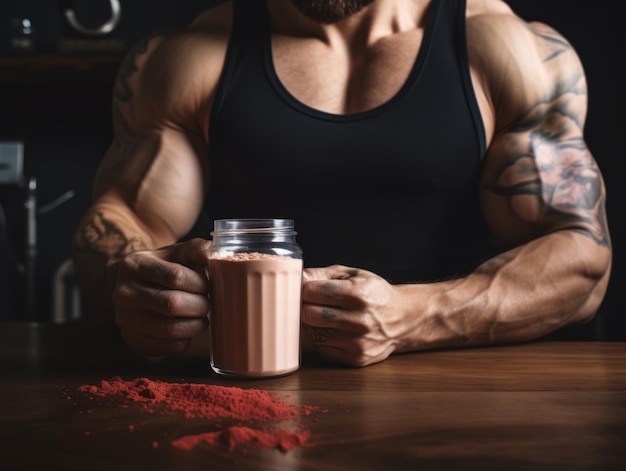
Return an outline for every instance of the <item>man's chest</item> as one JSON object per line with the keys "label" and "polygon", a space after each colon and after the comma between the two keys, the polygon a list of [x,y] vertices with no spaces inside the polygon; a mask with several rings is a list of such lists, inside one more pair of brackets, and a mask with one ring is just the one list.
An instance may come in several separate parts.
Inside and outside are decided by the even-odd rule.
{"label": "man's chest", "polygon": [[282,86],[298,101],[312,108],[329,113],[338,114],[348,114],[360,112],[375,108],[385,103],[394,97],[406,82],[416,63],[422,38],[422,30],[414,30],[409,32],[388,36],[362,49],[351,48],[343,43],[334,45],[315,40],[274,37],[272,41],[271,63]]}

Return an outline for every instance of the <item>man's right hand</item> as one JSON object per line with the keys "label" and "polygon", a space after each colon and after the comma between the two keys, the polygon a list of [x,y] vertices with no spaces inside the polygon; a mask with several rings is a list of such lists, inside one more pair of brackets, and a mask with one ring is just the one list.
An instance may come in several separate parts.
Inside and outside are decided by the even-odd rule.
{"label": "man's right hand", "polygon": [[194,239],[159,249],[134,252],[120,260],[117,271],[117,277],[113,295],[116,322],[126,343],[139,354],[154,356],[178,354],[188,349],[191,343],[191,339],[207,329],[209,308],[208,291],[208,282],[206,271],[210,241],[202,239]]}

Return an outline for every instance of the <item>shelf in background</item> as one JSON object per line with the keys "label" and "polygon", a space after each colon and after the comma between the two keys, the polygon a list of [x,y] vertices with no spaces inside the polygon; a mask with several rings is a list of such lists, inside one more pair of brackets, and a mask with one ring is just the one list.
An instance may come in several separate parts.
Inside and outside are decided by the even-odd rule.
{"label": "shelf in background", "polygon": [[0,53],[0,82],[32,82],[61,80],[65,81],[84,80],[105,80],[109,81],[111,76],[114,76],[124,56],[124,52],[37,53]]}

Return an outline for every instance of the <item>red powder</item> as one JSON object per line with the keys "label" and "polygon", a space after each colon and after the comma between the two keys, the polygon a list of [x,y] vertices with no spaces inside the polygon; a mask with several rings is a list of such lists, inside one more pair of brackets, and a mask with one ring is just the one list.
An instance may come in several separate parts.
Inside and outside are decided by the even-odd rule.
{"label": "red powder", "polygon": [[225,430],[185,436],[173,441],[172,445],[177,448],[185,450],[189,450],[203,442],[213,445],[219,442],[223,442],[228,444],[229,450],[233,450],[237,444],[246,443],[254,443],[269,448],[277,448],[282,451],[287,451],[292,448],[302,446],[306,443],[310,436],[309,432],[300,432],[298,433],[286,431],[270,432],[259,431],[248,427],[238,426],[231,426]]}
{"label": "red powder", "polygon": [[[129,401],[140,403],[145,412],[180,413],[187,419],[197,418],[210,420],[221,419],[229,419],[239,421],[246,425],[231,426],[225,429],[194,435],[184,436],[172,441],[172,446],[184,450],[189,450],[201,443],[211,444],[226,443],[231,451],[238,444],[247,443],[286,451],[292,448],[305,445],[310,437],[309,432],[303,431],[298,419],[300,415],[309,415],[318,408],[311,406],[297,406],[285,402],[274,394],[263,390],[200,384],[170,383],[141,378],[126,381],[119,377],[115,377],[110,380],[103,380],[97,385],[85,385],[78,387],[79,391],[94,396],[123,398]],[[290,425],[289,429],[277,429],[276,424],[285,424]],[[252,428],[253,423],[261,425],[260,429]]]}
{"label": "red powder", "polygon": [[178,383],[169,383],[141,378],[130,381],[125,381],[118,377],[109,380],[102,380],[98,386],[86,385],[79,387],[79,391],[89,393],[95,396],[120,396],[132,401],[142,403],[144,409],[150,412],[156,412],[156,406],[161,406],[170,411],[182,411],[186,418],[203,418],[207,419],[228,418],[248,422],[258,420],[266,420],[279,421],[293,419],[297,413],[295,406],[288,404],[266,391],[252,389],[248,390],[232,387],[222,387],[213,385]]}

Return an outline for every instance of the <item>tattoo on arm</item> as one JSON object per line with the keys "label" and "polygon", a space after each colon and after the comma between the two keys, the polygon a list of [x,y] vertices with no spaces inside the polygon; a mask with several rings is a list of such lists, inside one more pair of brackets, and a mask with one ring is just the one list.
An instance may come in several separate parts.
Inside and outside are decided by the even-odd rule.
{"label": "tattoo on arm", "polygon": [[[601,173],[581,137],[566,137],[560,129],[554,129],[551,123],[571,120],[567,113],[553,103],[554,107],[541,124],[527,128],[522,126],[510,132],[507,139],[497,145],[494,150],[500,155],[503,163],[493,180],[486,188],[492,193],[507,198],[512,215],[527,223],[558,228],[565,227],[574,228],[594,240],[601,246],[609,246],[609,238],[605,210],[605,197]],[[532,220],[528,220],[528,214],[522,216],[515,208],[521,198],[530,198],[534,201],[534,206],[539,209]]]}
{"label": "tattoo on arm", "polygon": [[139,69],[137,63],[139,58],[148,52],[151,41],[157,38],[161,38],[167,35],[168,31],[159,31],[140,40],[129,52],[122,63],[119,70],[114,90],[114,97],[118,100],[125,103],[130,102],[134,95],[132,88],[130,84],[130,80],[136,73]]}
{"label": "tattoo on arm", "polygon": [[96,212],[92,218],[82,225],[78,233],[76,248],[79,252],[111,257],[118,258],[135,251],[149,249],[144,241],[138,237],[128,238],[119,227],[113,222],[105,217],[101,212]]}
{"label": "tattoo on arm", "polygon": [[115,86],[114,91],[114,97],[118,100],[127,103],[133,98],[133,92],[129,84],[129,80],[138,70],[136,63],[138,56],[145,54],[148,50],[149,39],[146,38],[138,43],[129,53],[121,64]]}
{"label": "tattoo on arm", "polygon": [[499,196],[507,202],[510,214],[527,227],[537,229],[544,233],[561,229],[576,230],[595,241],[600,246],[610,246],[610,241],[605,209],[605,191],[603,179],[596,162],[584,142],[583,129],[586,110],[587,88],[583,69],[571,45],[558,33],[548,26],[534,23],[527,26],[537,39],[537,43],[545,68],[545,76],[551,79],[551,88],[543,90],[543,97],[530,106],[505,128],[498,130],[489,151],[489,158],[494,166],[485,187],[488,193]]}
{"label": "tattoo on arm", "polygon": [[551,28],[544,25],[539,26],[528,26],[531,32],[541,40],[549,53],[545,59],[544,57],[544,62],[548,62],[554,59],[564,53],[571,51],[572,47],[564,38]]}
{"label": "tattoo on arm", "polygon": [[141,178],[147,171],[151,163],[151,160],[132,159],[140,153],[147,155],[156,155],[160,143],[152,136],[147,135],[139,130],[133,130],[118,106],[113,108],[115,137],[105,157],[100,164],[94,189],[97,196],[103,189],[101,185],[108,186],[113,182],[132,176],[135,179]]}
{"label": "tattoo on arm", "polygon": [[154,155],[159,144],[154,138],[132,124],[132,116],[134,116],[136,104],[133,100],[135,93],[133,89],[135,76],[140,69],[140,60],[150,49],[154,49],[154,41],[160,41],[170,33],[167,31],[160,31],[139,42],[127,55],[119,70],[114,90],[113,112],[114,138],[105,158],[101,163],[98,172],[95,188],[96,196],[100,191],[100,186],[103,182],[107,186],[114,181],[118,181],[126,176],[131,175],[138,178],[147,171],[148,163],[131,159],[142,150],[146,155]]}

